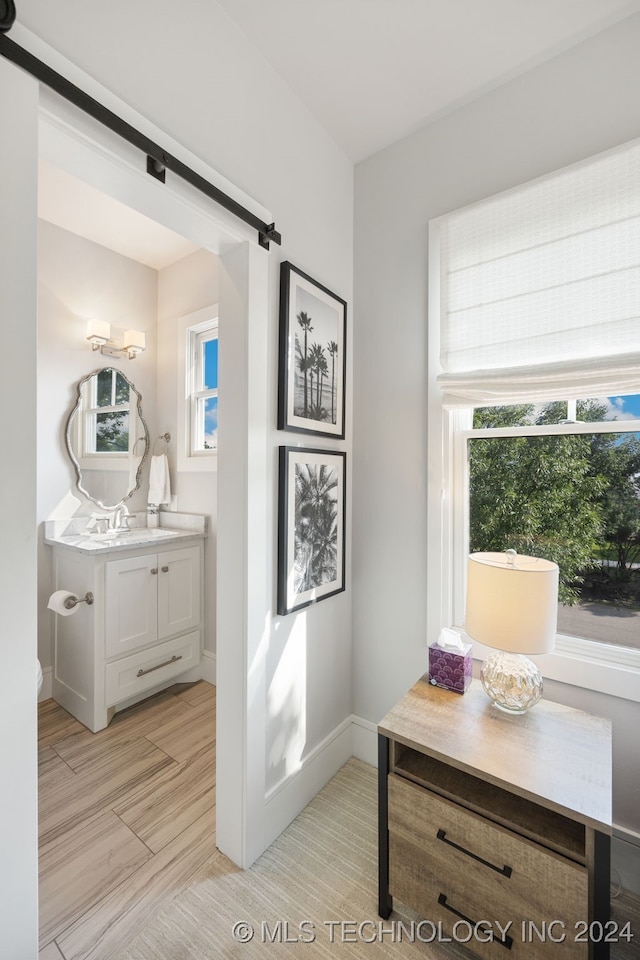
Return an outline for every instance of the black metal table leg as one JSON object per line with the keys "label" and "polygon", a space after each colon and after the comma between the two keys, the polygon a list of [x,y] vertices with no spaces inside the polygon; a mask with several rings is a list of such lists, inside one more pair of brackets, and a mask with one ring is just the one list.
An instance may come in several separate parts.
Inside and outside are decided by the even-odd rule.
{"label": "black metal table leg", "polygon": [[[611,840],[610,836],[599,831],[594,831],[592,902],[590,924],[593,922],[598,930],[608,931],[607,925],[610,919],[610,854]],[[590,938],[589,953],[590,960],[609,960],[610,954],[610,945],[604,936],[600,938]]]}
{"label": "black metal table leg", "polygon": [[378,738],[378,850],[379,900],[378,913],[383,919],[387,919],[391,913],[393,908],[392,898],[389,892],[389,841],[388,818],[388,783],[389,761],[389,739],[379,733]]}

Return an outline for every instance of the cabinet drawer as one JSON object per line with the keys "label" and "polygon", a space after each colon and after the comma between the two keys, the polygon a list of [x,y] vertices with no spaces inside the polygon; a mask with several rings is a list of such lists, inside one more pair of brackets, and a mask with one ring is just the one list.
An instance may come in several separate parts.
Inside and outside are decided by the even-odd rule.
{"label": "cabinet drawer", "polygon": [[[486,960],[559,960],[588,960],[588,944],[575,942],[575,924],[562,920],[552,908],[544,917],[546,924],[534,920],[535,908],[525,908],[523,916],[509,906],[494,901],[488,891],[474,887],[474,881],[462,874],[445,880],[433,873],[429,861],[416,855],[416,847],[403,837],[392,835],[390,839],[390,887],[395,897],[415,910],[427,923],[423,934],[426,938],[435,930],[438,942],[464,943],[473,954]],[[531,923],[537,923],[538,934]]]}
{"label": "cabinet drawer", "polygon": [[111,706],[147,690],[164,681],[178,675],[196,665],[200,660],[200,631],[198,630],[181,637],[155,645],[145,650],[107,664],[105,668],[105,691],[106,705]]}
{"label": "cabinet drawer", "polygon": [[[390,893],[431,919],[438,906],[438,916],[456,922],[457,916],[437,902],[442,894],[456,910],[475,920],[486,919],[515,924],[521,941],[522,922],[563,921],[568,932],[564,956],[582,957],[581,944],[572,944],[575,921],[588,919],[588,872],[584,867],[417,785],[392,774],[389,778],[389,829]],[[545,952],[535,953],[532,944],[522,944],[528,948],[527,957],[546,956]],[[489,944],[492,956],[498,944]]]}

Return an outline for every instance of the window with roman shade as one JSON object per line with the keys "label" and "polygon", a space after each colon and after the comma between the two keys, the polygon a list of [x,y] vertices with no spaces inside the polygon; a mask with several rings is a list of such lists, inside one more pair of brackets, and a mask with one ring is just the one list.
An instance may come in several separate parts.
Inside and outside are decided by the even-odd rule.
{"label": "window with roman shade", "polygon": [[614,386],[618,393],[637,393],[640,382],[640,140],[615,149],[436,220],[440,249],[440,372],[438,379],[447,406],[512,403],[579,396],[603,396]]}
{"label": "window with roman shade", "polygon": [[[464,629],[465,563],[474,537],[491,537],[493,527],[484,523],[481,467],[495,463],[510,479],[493,487],[493,496],[508,505],[513,495],[520,509],[516,532],[536,542],[528,551],[564,548],[567,584],[578,583],[591,560],[610,560],[612,519],[604,511],[606,490],[621,491],[589,457],[605,449],[622,459],[640,440],[640,139],[441,217],[429,223],[428,432],[428,564],[432,573],[427,584],[428,630],[435,637],[443,626]],[[597,610],[590,621],[560,625],[554,653],[545,657],[544,676],[635,700],[639,699],[640,653],[635,635],[630,638],[620,629],[596,630]],[[580,521],[580,508],[600,510],[601,527],[594,531],[583,566],[572,571],[573,541],[559,522],[565,515],[573,519],[586,542],[589,525]],[[569,507],[546,491],[552,474],[560,476],[565,467],[574,498]],[[589,603],[583,596],[571,609],[590,613]],[[638,487],[638,474],[627,476],[624,488]],[[533,519],[543,516],[545,524],[535,536]],[[529,473],[522,467],[524,450],[531,455]],[[580,470],[586,471],[583,486],[575,481]],[[567,452],[575,448],[580,457],[571,461]],[[625,505],[638,508],[629,493]],[[557,520],[549,507],[557,502]],[[543,502],[550,516],[536,508]],[[485,500],[491,517],[490,496]]]}

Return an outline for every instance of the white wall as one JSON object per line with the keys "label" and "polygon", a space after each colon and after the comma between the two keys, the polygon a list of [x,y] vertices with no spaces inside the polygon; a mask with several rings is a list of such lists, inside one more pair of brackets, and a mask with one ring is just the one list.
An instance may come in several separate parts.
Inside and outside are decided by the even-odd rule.
{"label": "white wall", "polygon": [[[426,344],[427,294],[427,224],[430,219],[640,135],[639,97],[640,93],[640,16],[634,16],[356,166],[356,285],[354,433],[354,713],[376,723],[427,667],[426,581],[439,573],[427,568],[427,486],[437,497],[439,481],[427,463]],[[614,821],[640,834],[640,772],[636,748],[640,704],[550,683],[547,696],[612,717],[614,734]]]}
{"label": "white wall", "polygon": [[34,960],[37,955],[37,900],[34,881],[37,875],[36,624],[36,453],[34,439],[36,428],[36,266],[37,250],[36,215],[37,85],[0,60],[0,130],[12,149],[0,151],[0,206],[3,214],[0,235],[0,310],[3,344],[0,354],[0,398],[4,412],[0,494],[3,503],[2,550],[0,554],[0,602],[2,610],[0,649],[7,679],[0,702],[0,794],[3,803],[0,824],[0,918],[3,953],[14,960]]}
{"label": "white wall", "polygon": [[[52,587],[51,573],[52,551],[43,541],[43,520],[55,517],[88,516],[101,510],[78,491],[73,466],[67,453],[64,436],[67,417],[77,400],[76,383],[94,370],[108,365],[121,369],[142,395],[142,410],[152,436],[156,436],[156,357],[157,271],[44,221],[39,221],[38,240],[38,398],[37,451],[38,591],[39,595],[38,652],[43,669],[52,664],[52,643],[53,615],[46,606]],[[143,330],[147,337],[147,350],[133,361],[108,358],[92,351],[86,339],[86,322],[93,316],[110,321],[114,328]],[[126,504],[131,511],[145,510],[148,473],[148,462],[144,468],[141,488]]]}
{"label": "white wall", "polygon": [[[205,623],[204,649],[215,654],[217,535],[217,464],[215,459],[207,472],[178,470],[178,447],[181,437],[178,427],[177,398],[180,385],[184,386],[184,370],[179,368],[179,338],[183,333],[180,319],[200,309],[218,304],[218,258],[208,251],[200,250],[161,270],[158,275],[157,378],[157,414],[158,434],[170,433],[172,439],[167,451],[172,479],[172,492],[177,498],[177,508],[181,511],[206,515],[208,519],[208,536],[205,542]],[[158,444],[158,451],[163,450],[163,444]]]}

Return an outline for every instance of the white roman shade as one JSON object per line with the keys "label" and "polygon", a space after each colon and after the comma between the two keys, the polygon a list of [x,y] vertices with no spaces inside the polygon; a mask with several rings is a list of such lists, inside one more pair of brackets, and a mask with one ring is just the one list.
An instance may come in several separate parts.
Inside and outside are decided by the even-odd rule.
{"label": "white roman shade", "polygon": [[618,148],[439,219],[440,271],[441,373],[438,379],[449,405],[516,402],[607,395],[614,384],[616,393],[640,393],[640,140]]}

